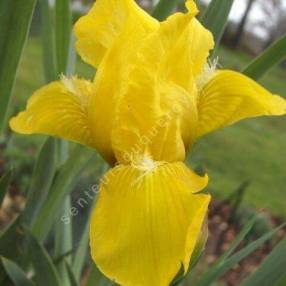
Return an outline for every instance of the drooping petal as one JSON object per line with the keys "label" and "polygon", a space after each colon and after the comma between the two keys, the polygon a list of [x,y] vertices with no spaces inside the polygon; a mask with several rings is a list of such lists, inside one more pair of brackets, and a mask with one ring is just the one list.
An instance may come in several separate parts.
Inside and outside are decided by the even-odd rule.
{"label": "drooping petal", "polygon": [[[136,18],[136,22],[134,24],[138,23],[147,30],[152,29],[156,24],[156,20],[143,11],[136,3],[134,0],[97,0],[88,14],[79,19],[75,26],[75,33],[77,37],[77,49],[79,53],[86,62],[96,67],[97,67],[108,50],[120,34],[126,25],[131,21]],[[131,40],[133,35],[129,35]]]}
{"label": "drooping petal", "polygon": [[200,177],[187,168],[183,163],[172,163],[162,164],[154,162],[154,166],[149,162],[146,169],[142,166],[134,166],[120,165],[109,171],[102,181],[98,201],[92,216],[90,231],[90,246],[93,259],[102,272],[120,285],[129,286],[168,286],[182,265],[187,270],[192,253],[201,233],[201,229],[206,216],[210,195],[196,193],[207,185],[207,177]]}
{"label": "drooping petal", "polygon": [[286,113],[286,100],[276,95],[273,95],[260,85],[251,79],[237,72],[226,70],[216,71],[215,74],[202,89],[200,92],[198,103],[199,121],[197,131],[197,135],[198,137],[208,133],[218,128],[226,126],[246,118],[267,115],[282,115]]}
{"label": "drooping petal", "polygon": [[74,141],[89,146],[94,147],[94,140],[90,132],[87,109],[88,105],[88,101],[93,91],[93,85],[91,82],[82,80],[75,78],[70,79],[63,77],[61,81],[53,82],[36,91],[28,101],[27,106],[25,111],[21,112],[10,120],[10,127],[16,132],[23,134],[42,134],[55,136]]}

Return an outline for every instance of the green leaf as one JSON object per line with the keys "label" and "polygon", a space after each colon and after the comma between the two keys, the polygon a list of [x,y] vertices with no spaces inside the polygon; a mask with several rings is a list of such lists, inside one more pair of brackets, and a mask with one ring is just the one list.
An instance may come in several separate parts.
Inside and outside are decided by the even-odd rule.
{"label": "green leaf", "polygon": [[0,207],[1,207],[3,200],[8,190],[10,184],[12,172],[10,171],[9,171],[0,178]]}
{"label": "green leaf", "polygon": [[35,5],[36,0],[0,0],[0,73],[0,84],[1,88],[0,103],[0,132],[4,124],[10,99],[20,59],[30,26],[31,20]]}
{"label": "green leaf", "polygon": [[208,29],[212,32],[216,44],[214,49],[212,53],[212,56],[214,56],[216,52],[217,47],[218,47],[226,26],[229,14],[233,4],[234,0],[212,0],[212,2],[210,3],[205,11],[200,18],[201,23]]}
{"label": "green leaf", "polygon": [[[91,214],[90,214],[93,209],[92,205],[89,211],[89,219],[87,220],[83,230],[82,233],[73,261],[72,266],[73,271],[77,280],[78,281],[79,281],[84,264],[85,260],[86,260],[88,248],[89,238],[89,228],[90,224]],[[105,164],[102,166],[105,167]],[[93,206],[95,201],[94,199]]]}
{"label": "green leaf", "polygon": [[74,34],[72,33],[70,41],[70,46],[68,54],[68,60],[66,72],[67,76],[72,76],[75,70],[76,64],[76,60],[77,56],[75,48],[76,42],[76,38]]}
{"label": "green leaf", "polygon": [[89,239],[89,219],[86,223],[85,227],[84,227],[78,247],[74,256],[74,259],[72,264],[72,268],[77,281],[79,281],[84,264],[85,260],[87,256],[88,245]]}
{"label": "green leaf", "polygon": [[251,62],[242,72],[246,75],[256,80],[260,78],[271,68],[283,60],[286,56],[286,33],[282,38],[277,41]]}
{"label": "green leaf", "polygon": [[30,259],[35,270],[37,285],[46,286],[61,286],[61,282],[54,264],[53,263],[51,258],[43,246],[41,246],[39,242],[37,240],[32,234],[27,235],[28,239],[28,243],[27,244],[29,249],[29,253]]}
{"label": "green leaf", "polygon": [[1,260],[4,267],[11,280],[15,285],[16,286],[35,286],[34,282],[33,282],[27,278],[26,274],[24,272],[17,264],[10,260],[3,257],[2,256]]}
{"label": "green leaf", "polygon": [[274,283],[276,284],[272,286],[285,286],[286,284],[286,274],[276,283]]}
{"label": "green leaf", "polygon": [[71,286],[79,286],[78,282],[77,281],[74,273],[69,263],[65,262],[65,264],[68,274],[70,285]]}
{"label": "green leaf", "polygon": [[216,264],[219,264],[230,256],[235,250],[238,246],[243,240],[253,227],[254,225],[261,217],[260,215],[255,215],[252,219],[247,222],[240,232],[233,241],[230,245],[228,249],[216,262]]}
{"label": "green leaf", "polygon": [[[89,230],[91,215],[96,199],[96,197],[95,197],[91,206],[89,210],[88,218],[83,229],[81,237],[77,246],[75,254],[73,255],[73,259],[72,268],[76,278],[79,281],[85,261],[88,256],[87,252],[89,248],[88,249],[89,237]],[[107,163],[102,163],[99,171],[96,175],[96,179],[99,179],[102,175],[106,173],[109,167]]]}
{"label": "green leaf", "polygon": [[55,174],[57,164],[56,151],[56,141],[52,138],[48,138],[42,147],[39,153],[34,169],[28,194],[27,200],[27,204],[22,217],[23,222],[29,226],[31,226],[38,214],[41,209],[43,204],[47,197]]}
{"label": "green leaf", "polygon": [[177,0],[160,0],[156,7],[155,8],[152,14],[153,17],[161,21],[165,20],[170,14],[176,7],[179,1]]}
{"label": "green leaf", "polygon": [[72,25],[72,17],[70,4],[70,0],[56,0],[56,44],[57,58],[58,70],[58,74],[63,73],[67,73],[68,60],[70,48],[71,35]]}
{"label": "green leaf", "polygon": [[225,260],[224,260],[220,263],[215,265],[209,269],[206,273],[203,274],[201,279],[194,284],[197,286],[207,286],[211,285],[214,281],[220,277],[233,267],[236,264],[246,257],[254,251],[273,236],[280,229],[285,225],[283,225],[267,233],[260,238],[249,244],[244,248],[233,255],[229,258]]}
{"label": "green leaf", "polygon": [[45,75],[46,82],[50,82],[56,80],[58,77],[57,72],[56,53],[55,36],[53,27],[54,27],[53,23],[52,10],[49,4],[49,0],[40,0],[41,22],[41,27],[42,31],[41,32],[42,40],[43,60],[43,64]]}
{"label": "green leaf", "polygon": [[[68,224],[63,223],[60,219],[60,217],[59,217],[55,227],[55,257],[60,257],[65,254],[72,249],[72,221]],[[57,265],[57,268],[61,278],[62,284],[62,286],[66,286],[65,285],[69,286],[70,284],[70,280],[67,267],[71,262],[71,256],[69,255],[64,258],[64,259],[59,261]],[[65,200],[64,202],[63,211],[65,213],[69,212],[71,205],[70,197],[68,196]]]}
{"label": "green leaf", "polygon": [[286,237],[279,242],[279,243],[269,255],[265,259],[258,269],[248,278],[242,282],[241,286],[266,286],[273,285],[281,281],[278,280],[285,278],[286,264]]}
{"label": "green leaf", "polygon": [[[20,255],[21,253],[20,248],[22,244],[23,240],[23,233],[22,229],[19,224],[19,217],[18,217],[11,222],[5,229],[1,231],[0,236],[0,253],[7,258],[13,259],[13,260],[17,259],[17,261],[21,258]],[[13,247],[10,246],[12,245]]]}
{"label": "green leaf", "polygon": [[32,232],[39,240],[43,240],[49,232],[55,221],[61,213],[63,211],[62,207],[66,197],[70,194],[73,189],[73,184],[78,178],[80,174],[89,162],[94,159],[94,152],[87,148],[80,145],[77,145],[72,152],[67,161],[63,164],[59,170],[54,183],[48,196],[32,228]]}
{"label": "green leaf", "polygon": [[113,283],[104,276],[101,273],[98,269],[95,264],[92,264],[90,272],[85,286],[95,286],[93,285],[100,286],[110,286],[115,284]]}
{"label": "green leaf", "polygon": [[[73,74],[75,66],[76,56],[74,46],[74,40],[72,36],[72,12],[71,7],[70,0],[56,0],[56,24],[55,28],[56,36],[56,45],[57,67],[57,71],[58,75],[62,74],[71,75]],[[65,162],[68,156],[68,142],[60,139],[59,144],[60,164]]]}
{"label": "green leaf", "polygon": [[[60,257],[72,249],[72,222],[65,224],[59,219],[60,220],[56,223],[55,228],[55,257]],[[68,213],[71,207],[71,201],[69,196],[64,200],[63,204],[63,208],[62,209],[64,213]],[[71,262],[71,258],[69,257],[65,257],[66,261]]]}

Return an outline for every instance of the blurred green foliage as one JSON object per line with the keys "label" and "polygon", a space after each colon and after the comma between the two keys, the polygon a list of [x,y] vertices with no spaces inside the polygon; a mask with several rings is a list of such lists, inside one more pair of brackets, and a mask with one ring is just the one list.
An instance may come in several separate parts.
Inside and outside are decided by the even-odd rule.
{"label": "blurred green foliage", "polygon": [[[0,274],[0,285],[8,285],[12,282],[17,286],[29,285],[52,286],[70,286],[79,285],[85,265],[89,265],[89,271],[85,272],[86,285],[108,286],[114,284],[103,276],[90,261],[88,253],[88,226],[90,214],[94,201],[89,202],[87,207],[77,207],[75,216],[71,212],[71,205],[78,204],[78,200],[82,198],[83,192],[90,189],[98,180],[107,167],[95,152],[75,144],[65,147],[68,158],[64,160],[56,150],[63,141],[51,139],[47,140],[45,136],[26,136],[24,141],[22,136],[10,132],[8,127],[0,137],[1,160],[8,174],[0,179],[0,204],[10,181],[10,168],[14,171],[13,182],[17,191],[25,194],[29,198],[22,214],[14,220],[0,234],[0,253],[1,257]],[[277,214],[286,217],[284,185],[285,165],[285,119],[274,118],[270,120],[257,119],[234,126],[208,136],[196,145],[189,160],[196,167],[205,167],[211,178],[209,189],[214,195],[220,198],[229,197],[230,192],[246,181],[250,183],[246,191],[245,204],[261,208],[265,207]],[[47,66],[42,65],[42,57],[58,56],[57,70],[50,74],[48,79],[56,78],[60,71],[70,71],[67,64],[73,59],[68,55],[70,37],[71,19],[69,0],[57,1],[56,22],[45,19],[56,25],[56,31],[46,28],[44,32],[59,33],[54,46],[50,44],[48,53],[43,55],[38,30],[34,30],[34,36],[30,37],[24,53],[17,78],[9,114],[14,114],[23,108],[29,96],[47,80]],[[189,281],[193,281],[195,285],[205,286],[210,285],[224,285],[216,281],[237,263],[274,236],[281,226],[273,230],[266,220],[247,209],[241,213],[242,208],[236,214],[243,226],[241,231],[223,255],[201,277],[195,277],[191,271],[185,280],[178,279],[171,285],[188,285]],[[266,281],[270,281],[277,286],[281,286],[285,281],[285,259],[286,243],[283,239],[256,272],[246,280],[243,285],[260,286]],[[241,70],[251,60],[249,56],[221,47],[218,52],[222,59],[219,64],[223,67]],[[277,67],[261,79],[264,85],[274,92],[286,97],[285,71]],[[224,11],[224,17],[216,17],[220,11],[219,1],[213,0],[211,7],[206,13],[211,31],[214,27],[218,37],[222,34],[230,7]],[[77,58],[75,74],[93,80],[95,71]],[[155,11],[158,17],[165,17],[176,4],[175,0],[168,2],[168,7],[163,5],[166,1],[162,0]],[[238,245],[253,231],[260,237],[253,237],[245,248],[237,250]],[[43,0],[42,13],[47,10],[49,0]],[[67,215],[68,224],[63,225],[63,214]],[[0,0],[0,4],[8,5],[6,0]],[[262,278],[261,272],[268,280]],[[14,4],[19,0],[12,0]],[[43,46],[47,48],[45,40]]]}

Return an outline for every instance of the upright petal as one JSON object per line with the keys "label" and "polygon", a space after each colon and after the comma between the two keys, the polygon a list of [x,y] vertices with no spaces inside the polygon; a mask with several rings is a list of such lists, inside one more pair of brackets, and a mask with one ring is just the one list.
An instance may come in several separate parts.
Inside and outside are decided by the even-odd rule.
{"label": "upright petal", "polygon": [[208,179],[197,176],[182,163],[162,163],[149,161],[146,165],[138,165],[134,166],[120,165],[109,171],[102,181],[98,201],[92,216],[90,231],[90,244],[92,257],[97,265],[105,275],[119,284],[126,286],[168,286],[182,265],[187,270],[192,253],[201,234],[201,230],[207,211],[210,196],[205,194],[196,194],[196,192],[204,188]]}
{"label": "upright petal", "polygon": [[195,13],[193,14],[197,14],[199,11],[195,2],[193,1],[195,0],[186,0],[185,5],[188,10],[189,11]]}
{"label": "upright petal", "polygon": [[[165,70],[167,78],[175,82],[184,88],[189,91],[192,89],[193,79],[196,76],[201,72],[207,60],[210,50],[214,47],[213,35],[206,29],[203,26],[196,18],[192,18],[190,14],[181,15],[179,14],[174,14],[168,18],[167,22],[162,24],[162,33],[161,38],[168,37],[170,48],[167,47],[167,57],[165,61],[163,61],[163,69]],[[171,27],[176,28],[178,32],[170,30]]]}
{"label": "upright petal", "polygon": [[191,141],[192,135],[190,131],[190,125],[195,132],[197,121],[195,76],[200,72],[206,61],[209,51],[213,44],[212,35],[194,18],[195,12],[189,12],[186,14],[178,13],[170,17],[164,22],[160,24],[160,28],[148,35],[139,48],[128,75],[127,86],[122,90],[122,94],[118,99],[114,129],[112,136],[112,146],[119,161],[126,163],[126,158],[122,158],[123,151],[129,158],[143,151],[150,154],[153,159],[171,162],[184,160],[187,147]]}
{"label": "upright petal", "polygon": [[160,28],[150,35],[143,44],[139,52],[143,58],[142,63],[146,69],[153,72],[154,76],[161,80],[171,81],[179,85],[188,91],[192,91],[194,78],[196,76],[201,72],[205,64],[210,51],[214,45],[212,34],[200,24],[200,23],[195,17],[196,11],[191,11],[185,14],[181,13],[176,13],[172,15],[165,21],[160,24]]}
{"label": "upright petal", "polygon": [[121,163],[129,163],[136,159],[137,156],[145,153],[150,155],[153,160],[170,162],[183,161],[185,158],[185,141],[188,139],[183,136],[190,133],[184,132],[184,124],[188,123],[188,127],[196,122],[196,106],[194,102],[187,92],[182,88],[174,84],[170,84],[162,82],[158,82],[149,74],[139,68],[130,75],[130,83],[124,95],[120,98],[115,119],[116,123],[112,133],[112,147],[117,159]]}
{"label": "upright petal", "polygon": [[93,84],[90,82],[82,80],[76,78],[70,79],[63,77],[61,81],[53,82],[36,91],[28,101],[27,106],[25,111],[21,112],[10,120],[10,127],[16,132],[24,134],[43,134],[55,136],[74,141],[89,146],[94,147],[94,139],[91,135],[89,125],[87,109],[88,105],[88,101],[93,92]]}
{"label": "upright petal", "polygon": [[[116,123],[115,120],[118,101],[129,80],[128,75],[130,69],[133,64],[133,60],[136,55],[138,48],[144,40],[146,36],[158,27],[158,22],[147,17],[143,22],[142,18],[145,13],[140,10],[131,0],[126,0],[122,1],[109,1],[117,4],[129,3],[128,8],[133,7],[128,18],[125,19],[124,25],[108,50],[97,71],[95,82],[95,96],[92,97],[89,108],[89,114],[91,115],[92,129],[93,136],[97,138],[96,146],[99,151],[106,154],[115,161],[112,149],[111,136],[113,127]],[[110,13],[111,20],[113,14],[118,12]],[[110,3],[102,0],[98,2]]]}
{"label": "upright petal", "polygon": [[[134,0],[97,0],[88,14],[79,19],[75,26],[75,33],[77,37],[77,48],[79,53],[86,62],[96,67],[98,66],[106,52],[109,49],[120,34],[130,19],[136,18],[140,25],[148,30],[156,25],[156,20],[143,11],[135,2]],[[133,38],[131,34],[129,38]]]}
{"label": "upright petal", "polygon": [[202,89],[200,92],[198,103],[199,121],[197,131],[197,135],[198,137],[210,132],[218,128],[226,126],[246,118],[267,115],[282,115],[286,113],[286,100],[276,95],[273,95],[253,80],[239,73],[226,70],[222,70],[215,73],[214,75]]}

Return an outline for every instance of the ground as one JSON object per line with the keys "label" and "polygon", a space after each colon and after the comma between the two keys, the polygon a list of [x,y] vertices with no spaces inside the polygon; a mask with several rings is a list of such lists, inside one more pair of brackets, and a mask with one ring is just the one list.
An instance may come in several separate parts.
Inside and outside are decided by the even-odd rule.
{"label": "ground", "polygon": [[[234,126],[229,127],[209,135],[197,143],[190,154],[189,159],[190,165],[195,168],[203,168],[208,174],[210,178],[209,191],[215,198],[223,198],[227,196],[244,182],[248,181],[251,184],[247,188],[243,204],[260,209],[265,208],[275,214],[286,217],[285,199],[286,149],[286,116],[278,118],[263,118],[247,120]],[[41,50],[40,39],[30,38],[24,52],[17,79],[11,106],[11,114],[23,108],[26,100],[34,90],[44,83],[41,56]],[[21,189],[28,181],[25,177],[29,176],[32,169],[33,156],[43,137],[37,136],[24,137],[12,134],[4,155],[9,162],[6,167],[13,165],[16,176],[23,176],[23,180],[18,178],[21,183]],[[286,71],[276,67],[261,79],[261,83],[275,93],[286,97]],[[235,52],[222,47],[219,52],[220,67],[239,69],[247,64],[252,58],[242,53]],[[76,72],[80,76],[87,76],[92,78],[93,70],[79,61]],[[22,168],[23,162],[26,167]]]}

